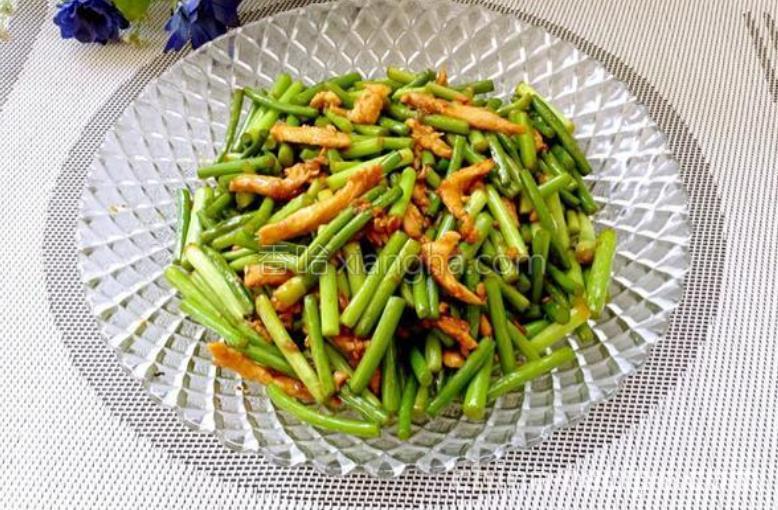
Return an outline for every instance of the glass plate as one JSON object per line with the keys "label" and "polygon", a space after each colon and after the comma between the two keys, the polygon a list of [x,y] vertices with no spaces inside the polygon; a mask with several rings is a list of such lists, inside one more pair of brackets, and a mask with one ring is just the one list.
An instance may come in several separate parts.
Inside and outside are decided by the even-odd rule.
{"label": "glass plate", "polygon": [[[685,191],[662,133],[623,83],[616,80],[598,62],[540,28],[483,8],[442,1],[350,1],[316,5],[279,14],[239,28],[187,56],[145,89],[112,128],[95,158],[83,195],[78,240],[82,278],[93,313],[121,364],[163,405],[174,409],[188,427],[217,435],[226,447],[260,454],[287,467],[309,462],[321,471],[338,476],[359,468],[375,476],[397,476],[410,465],[429,473],[453,468],[459,459],[480,462],[498,458],[510,447],[525,448],[585,416],[592,405],[613,395],[622,381],[640,366],[667,326],[669,314],[681,298],[689,238]],[[283,70],[311,82],[357,69],[366,76],[380,76],[389,63],[412,69],[446,67],[452,80],[494,78],[498,93],[507,98],[516,82],[528,80],[576,122],[576,134],[595,170],[587,179],[602,209],[596,216],[597,227],[613,226],[620,234],[610,303],[595,328],[602,342],[582,347],[573,337],[566,340],[576,351],[576,361],[496,402],[483,422],[470,422],[453,408],[437,419],[416,424],[411,440],[397,441],[392,427],[372,441],[316,430],[273,408],[260,385],[246,382],[213,366],[204,342],[209,333],[179,312],[178,300],[161,275],[169,261],[174,235],[174,191],[181,186],[196,187],[195,169],[215,157],[224,135],[231,89],[238,86],[269,86],[275,75]]]}

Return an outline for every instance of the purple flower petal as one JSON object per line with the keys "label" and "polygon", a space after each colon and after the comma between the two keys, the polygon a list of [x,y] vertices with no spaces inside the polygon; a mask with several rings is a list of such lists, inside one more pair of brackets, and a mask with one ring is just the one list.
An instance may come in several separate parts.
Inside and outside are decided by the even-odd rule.
{"label": "purple flower petal", "polygon": [[228,27],[238,26],[239,22],[237,10],[240,0],[184,0],[179,4],[165,28],[170,34],[165,51],[181,49],[187,41],[191,41],[193,48],[197,48],[216,37],[226,32]]}
{"label": "purple flower petal", "polygon": [[54,23],[60,28],[61,38],[75,38],[79,41],[86,43],[95,42],[103,44],[118,39],[120,34],[120,30],[128,28],[129,23],[113,4],[105,0],[68,0],[60,5],[57,13],[54,18]]}

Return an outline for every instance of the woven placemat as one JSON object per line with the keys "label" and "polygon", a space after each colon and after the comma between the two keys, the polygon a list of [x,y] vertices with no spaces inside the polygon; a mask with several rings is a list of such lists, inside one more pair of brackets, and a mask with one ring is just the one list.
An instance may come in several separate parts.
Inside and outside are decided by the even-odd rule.
{"label": "woven placemat", "polygon": [[34,42],[44,22],[48,6],[46,0],[26,0],[19,5],[18,10],[11,19],[10,26],[10,31],[13,35],[12,39],[8,42],[0,44],[0,109],[1,111],[13,86],[17,80]]}
{"label": "woven placemat", "polygon": [[[551,439],[530,450],[511,452],[501,461],[475,466],[466,464],[449,473],[429,476],[412,470],[396,480],[376,480],[360,473],[343,478],[325,477],[307,466],[294,469],[277,468],[258,456],[238,454],[222,447],[214,437],[188,431],[173,413],[152,402],[140,385],[124,373],[99,333],[85,300],[76,263],[75,229],[80,197],[90,164],[108,129],[149,81],[157,77],[182,55],[162,55],[140,70],[113,95],[90,120],[63,167],[49,204],[44,239],[44,258],[51,310],[74,363],[111,412],[122,418],[135,432],[176,459],[219,477],[285,500],[342,505],[369,501],[371,505],[395,507],[426,504],[460,504],[535,478],[547,476],[617,439],[651,410],[683,375],[697,351],[716,312],[721,287],[725,248],[721,207],[714,182],[701,149],[676,111],[660,96],[647,81],[610,54],[573,33],[544,20],[505,8],[481,2],[466,2],[483,5],[540,26],[584,51],[630,87],[633,94],[645,105],[667,137],[669,146],[681,165],[681,174],[689,195],[689,210],[692,227],[689,270],[684,296],[672,319],[667,334],[656,346],[644,367],[627,382],[615,398],[596,407],[592,413],[577,425],[554,434]],[[245,23],[310,3],[303,1],[286,1],[244,14]]]}

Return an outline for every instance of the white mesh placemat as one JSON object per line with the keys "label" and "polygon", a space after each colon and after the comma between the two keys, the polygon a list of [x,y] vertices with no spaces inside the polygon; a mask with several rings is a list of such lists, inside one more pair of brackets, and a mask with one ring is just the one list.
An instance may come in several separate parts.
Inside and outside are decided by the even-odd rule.
{"label": "white mesh placemat", "polygon": [[[342,478],[328,478],[308,468],[289,470],[275,467],[258,457],[233,453],[221,447],[213,437],[193,433],[184,428],[173,413],[153,404],[139,385],[125,375],[97,331],[84,299],[77,270],[74,234],[79,198],[89,164],[107,129],[149,80],[157,76],[175,60],[175,56],[161,56],[145,67],[116,92],[94,116],[71,151],[53,192],[43,242],[51,309],[76,366],[109,408],[141,435],[168,452],[170,456],[219,477],[286,500],[335,504],[406,506],[421,504],[461,503],[530,479],[549,475],[621,437],[624,432],[643,418],[676,383],[694,358],[715,313],[721,288],[725,249],[721,208],[715,186],[700,148],[677,113],[656,92],[647,81],[610,54],[570,32],[548,22],[521,13],[502,10],[543,27],[575,45],[604,64],[616,77],[626,82],[668,137],[668,143],[682,166],[682,175],[689,193],[692,228],[691,261],[684,298],[674,317],[666,337],[658,343],[645,367],[627,383],[615,399],[596,407],[592,414],[576,426],[553,435],[552,439],[529,451],[510,453],[505,460],[473,468],[470,464],[445,475],[428,476],[413,471],[396,480],[382,481],[359,475]],[[306,2],[283,2],[249,14],[244,22],[301,5]]]}
{"label": "white mesh placemat", "polygon": [[8,42],[0,45],[0,111],[3,106],[11,89],[18,77],[37,34],[43,24],[47,10],[47,2],[43,0],[25,0],[20,6],[14,17],[11,19],[10,28],[13,38]]}

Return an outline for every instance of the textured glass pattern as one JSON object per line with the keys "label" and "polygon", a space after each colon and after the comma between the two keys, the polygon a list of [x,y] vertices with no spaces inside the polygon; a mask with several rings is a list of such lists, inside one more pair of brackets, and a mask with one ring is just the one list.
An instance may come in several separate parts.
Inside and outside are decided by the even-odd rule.
{"label": "textured glass pattern", "polygon": [[[310,462],[324,473],[343,474],[357,468],[382,477],[396,476],[410,465],[429,472],[451,469],[458,460],[484,461],[501,456],[507,447],[529,447],[556,429],[581,419],[592,405],[615,393],[620,382],[640,366],[665,329],[669,314],[682,296],[689,233],[685,194],[677,165],[657,127],[631,93],[591,58],[541,29],[483,8],[439,1],[348,1],[312,6],[274,16],[239,29],[189,55],[144,90],[109,133],[94,162],[83,196],[78,238],[81,269],[87,297],[103,333],[124,367],[162,404],[175,409],[189,427],[216,434],[227,447],[261,454],[284,466]],[[196,186],[195,169],[216,155],[225,131],[230,91],[234,86],[268,86],[275,75],[285,70],[310,82],[356,69],[369,76],[382,74],[388,63],[415,69],[445,65],[452,80],[493,78],[504,97],[518,81],[528,80],[576,122],[576,135],[595,168],[588,180],[602,209],[595,224],[617,228],[619,240],[611,302],[595,328],[602,342],[581,347],[573,337],[567,340],[577,353],[576,362],[496,402],[483,423],[470,422],[452,409],[444,416],[416,425],[412,439],[400,443],[388,428],[380,438],[367,440],[318,431],[274,410],[261,387],[214,368],[204,344],[205,330],[179,313],[177,299],[161,275],[169,260],[174,234],[174,190],[183,185]]]}

